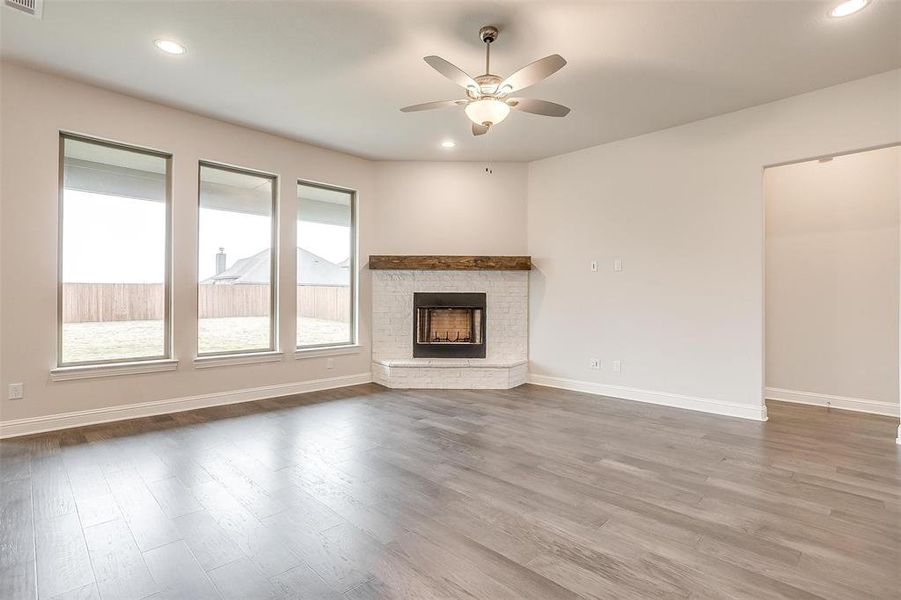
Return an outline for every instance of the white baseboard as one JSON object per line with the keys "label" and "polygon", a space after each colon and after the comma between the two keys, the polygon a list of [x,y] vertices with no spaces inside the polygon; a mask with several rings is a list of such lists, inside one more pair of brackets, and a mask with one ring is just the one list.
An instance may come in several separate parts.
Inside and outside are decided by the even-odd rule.
{"label": "white baseboard", "polygon": [[246,402],[367,383],[372,382],[371,372],[352,375],[229,391],[193,396],[79,411],[0,422],[0,439],[82,426],[163,414],[167,414],[202,408]]}
{"label": "white baseboard", "polygon": [[819,393],[771,387],[765,388],[766,399],[803,404],[820,406],[866,413],[897,417],[901,416],[901,405],[866,399],[831,395]]}
{"label": "white baseboard", "polygon": [[749,406],[730,402],[641,389],[540,375],[529,374],[529,382],[538,385],[594,394],[616,398],[655,404],[758,421],[767,421],[766,406]]}

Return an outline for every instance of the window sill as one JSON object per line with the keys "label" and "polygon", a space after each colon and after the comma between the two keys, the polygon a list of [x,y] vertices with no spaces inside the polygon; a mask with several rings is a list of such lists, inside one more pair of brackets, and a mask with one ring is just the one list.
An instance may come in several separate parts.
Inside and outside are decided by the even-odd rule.
{"label": "window sill", "polygon": [[357,354],[362,350],[362,346],[358,344],[343,345],[328,347],[320,347],[300,348],[295,351],[295,359],[301,359],[333,356],[342,355]]}
{"label": "window sill", "polygon": [[176,371],[179,361],[172,359],[160,359],[162,360],[138,361],[105,364],[58,367],[50,371],[50,381],[61,381],[141,374],[170,371]]}
{"label": "window sill", "polygon": [[283,359],[283,352],[271,351],[269,352],[263,352],[227,355],[221,355],[201,356],[194,359],[194,367],[198,369],[239,365],[260,364],[265,363],[278,362]]}

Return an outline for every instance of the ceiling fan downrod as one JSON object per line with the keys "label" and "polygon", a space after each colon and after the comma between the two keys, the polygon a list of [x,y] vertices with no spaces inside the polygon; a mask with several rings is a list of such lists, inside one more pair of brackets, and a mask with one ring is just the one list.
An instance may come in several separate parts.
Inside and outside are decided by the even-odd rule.
{"label": "ceiling fan downrod", "polygon": [[482,26],[479,31],[479,37],[486,45],[486,60],[485,75],[490,74],[490,45],[498,38],[499,30],[493,26]]}

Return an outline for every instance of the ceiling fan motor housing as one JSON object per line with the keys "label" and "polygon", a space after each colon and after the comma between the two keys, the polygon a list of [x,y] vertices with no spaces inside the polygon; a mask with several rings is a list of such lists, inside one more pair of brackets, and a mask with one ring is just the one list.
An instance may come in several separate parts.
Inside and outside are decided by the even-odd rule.
{"label": "ceiling fan motor housing", "polygon": [[[473,78],[479,86],[478,93],[471,93],[469,94],[472,99],[475,99],[479,97],[493,97],[499,90],[499,86],[502,81],[499,76],[491,74],[486,74]],[[476,90],[471,90],[472,92],[476,92]]]}

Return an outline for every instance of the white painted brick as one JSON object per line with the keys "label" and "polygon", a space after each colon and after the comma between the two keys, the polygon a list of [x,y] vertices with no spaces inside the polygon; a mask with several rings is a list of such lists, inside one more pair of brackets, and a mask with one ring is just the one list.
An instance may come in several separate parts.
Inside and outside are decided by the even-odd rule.
{"label": "white painted brick", "polygon": [[[471,359],[471,363],[514,363],[527,360],[528,328],[528,272],[466,271],[372,271],[372,305],[373,360],[412,359],[413,292],[486,292],[486,359]],[[376,382],[393,387],[426,388],[508,388],[525,383],[527,368],[525,363],[510,367],[485,368],[473,367],[444,368],[428,366],[427,361],[421,366],[389,367],[373,362],[373,377]]]}

